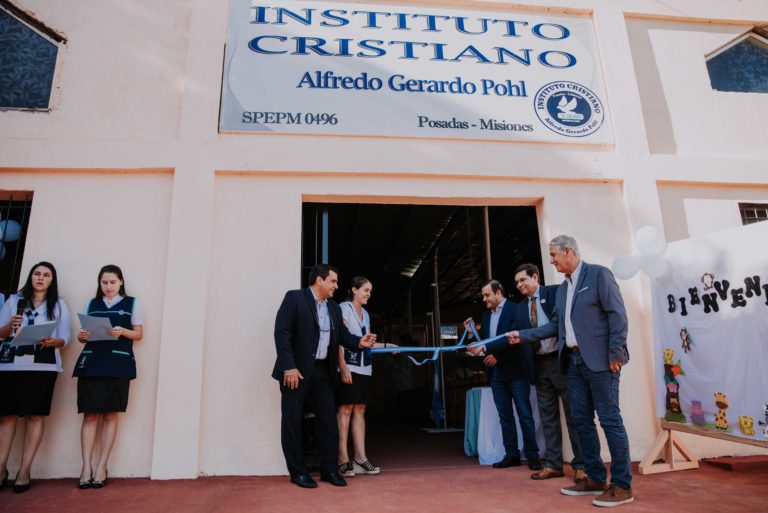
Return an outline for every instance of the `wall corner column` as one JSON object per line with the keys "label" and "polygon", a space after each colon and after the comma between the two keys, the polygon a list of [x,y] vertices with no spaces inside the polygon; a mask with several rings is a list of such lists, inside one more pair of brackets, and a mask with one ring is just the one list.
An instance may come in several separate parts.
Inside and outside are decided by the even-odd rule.
{"label": "wall corner column", "polygon": [[190,165],[176,170],[172,199],[169,240],[163,308],[158,384],[151,474],[151,479],[196,478],[199,473],[199,456],[204,342],[214,205],[214,189],[215,171],[201,166]]}

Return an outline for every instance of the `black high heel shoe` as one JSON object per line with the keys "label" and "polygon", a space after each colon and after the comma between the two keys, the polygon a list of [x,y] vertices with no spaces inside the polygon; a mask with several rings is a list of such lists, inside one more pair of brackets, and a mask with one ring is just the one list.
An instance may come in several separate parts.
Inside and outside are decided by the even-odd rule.
{"label": "black high heel shoe", "polygon": [[93,472],[91,472],[91,476],[89,480],[85,481],[79,481],[78,486],[79,489],[88,489],[92,487],[93,481]]}
{"label": "black high heel shoe", "polygon": [[17,484],[18,479],[18,475],[17,478],[13,485],[12,489],[14,493],[23,493],[29,490],[31,486],[31,479],[30,477],[30,481],[24,484]]}
{"label": "black high heel shoe", "polygon": [[7,486],[9,474],[7,468],[5,470],[5,476],[1,482],[0,480],[0,490],[6,487]]}
{"label": "black high heel shoe", "polygon": [[105,487],[107,483],[108,477],[108,471],[105,471],[105,477],[103,481],[99,481],[93,480],[91,483],[90,487],[95,489],[99,489]]}

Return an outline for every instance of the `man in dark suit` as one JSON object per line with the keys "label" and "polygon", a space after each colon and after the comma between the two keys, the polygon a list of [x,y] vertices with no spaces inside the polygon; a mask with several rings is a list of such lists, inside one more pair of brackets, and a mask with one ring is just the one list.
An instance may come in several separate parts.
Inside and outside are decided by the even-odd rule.
{"label": "man in dark suit", "polygon": [[[540,480],[564,476],[563,469],[562,433],[559,404],[562,399],[569,437],[574,454],[571,464],[575,471],[574,480],[578,482],[586,478],[583,468],[583,459],[575,427],[570,412],[570,397],[568,393],[566,376],[560,372],[557,358],[558,352],[556,337],[551,337],[534,344],[534,362],[538,409],[546,445],[543,469],[531,475],[533,480]],[[548,323],[553,316],[558,286],[540,286],[540,269],[533,263],[519,265],[515,272],[515,283],[518,290],[526,299],[518,304],[516,323],[519,330],[542,326]]]}
{"label": "man in dark suit", "polygon": [[[584,459],[587,478],[573,486],[560,489],[564,495],[600,495],[593,500],[593,505],[607,507],[633,502],[631,467],[628,439],[619,408],[619,384],[621,367],[628,362],[627,337],[628,321],[620,290],[610,270],[600,265],[589,264],[581,260],[577,243],[573,237],[562,235],[552,240],[549,245],[550,261],[567,278],[557,290],[555,311],[549,324],[521,331],[513,331],[508,334],[509,344],[531,343],[556,336],[558,345],[558,359],[562,373],[566,372],[571,401],[571,414],[575,423]],[[611,486],[606,483],[607,472],[600,455],[600,443],[594,421],[595,411],[604,431],[611,456]]]}
{"label": "man in dark suit", "polygon": [[361,338],[350,334],[343,323],[340,307],[331,299],[338,286],[338,272],[326,264],[321,264],[312,268],[309,275],[310,286],[306,289],[288,291],[277,313],[274,333],[277,356],[272,377],[280,382],[282,419],[281,426],[282,448],[292,483],[304,488],[314,488],[318,485],[310,476],[302,458],[301,435],[305,398],[312,403],[316,419],[317,440],[320,447],[321,479],[337,486],[345,486],[347,482],[338,474],[337,455],[339,441],[335,408],[334,389],[337,385],[338,351],[339,344],[353,350],[374,346],[376,335],[368,334]]}
{"label": "man in dark suit", "polygon": [[[499,415],[505,452],[504,458],[493,464],[493,468],[504,468],[521,465],[515,416],[516,410],[523,436],[523,448],[530,470],[541,470],[539,452],[535,435],[535,427],[530,399],[530,389],[533,378],[533,352],[529,345],[513,347],[508,344],[490,344],[486,347],[477,347],[472,352],[477,355],[483,350],[487,354],[484,360],[491,374],[491,386],[495,404]],[[483,301],[487,309],[482,318],[480,337],[484,339],[503,334],[514,328],[516,305],[506,299],[503,286],[499,281],[491,279],[481,289]]]}

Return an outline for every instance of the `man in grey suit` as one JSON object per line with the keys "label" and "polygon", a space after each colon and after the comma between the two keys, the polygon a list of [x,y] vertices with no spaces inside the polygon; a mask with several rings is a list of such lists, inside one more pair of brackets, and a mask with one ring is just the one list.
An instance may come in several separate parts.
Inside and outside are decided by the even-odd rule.
{"label": "man in grey suit", "polygon": [[[570,413],[570,396],[568,392],[566,376],[560,370],[557,357],[558,351],[556,336],[540,341],[534,353],[535,383],[537,395],[538,410],[546,445],[544,468],[530,476],[536,481],[564,476],[563,467],[562,430],[559,405],[562,399],[568,433],[574,455],[571,464],[574,470],[574,483],[586,479],[582,455],[575,426]],[[537,265],[530,263],[519,265],[515,271],[515,283],[518,290],[525,298],[518,306],[516,321],[519,330],[546,325],[554,312],[558,285],[542,286],[539,281],[540,273]]]}
{"label": "man in grey suit", "polygon": [[[611,507],[633,502],[631,467],[628,439],[619,408],[619,384],[621,367],[628,362],[627,339],[628,321],[620,290],[612,274],[606,267],[582,262],[576,240],[572,237],[562,234],[551,241],[549,246],[550,262],[567,277],[557,290],[554,312],[549,324],[526,330],[508,332],[508,339],[511,344],[530,343],[557,336],[560,371],[566,373],[571,399],[571,414],[575,423],[583,455],[587,479],[560,491],[566,495],[600,495],[593,500],[595,506]],[[594,421],[596,411],[611,453],[611,484],[606,483],[607,472],[600,455],[600,443]]]}

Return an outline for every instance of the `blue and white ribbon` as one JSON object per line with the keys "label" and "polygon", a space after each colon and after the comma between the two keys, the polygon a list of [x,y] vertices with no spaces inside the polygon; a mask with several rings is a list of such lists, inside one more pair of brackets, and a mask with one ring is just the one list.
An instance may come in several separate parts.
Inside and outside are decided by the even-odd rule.
{"label": "blue and white ribbon", "polygon": [[[506,338],[506,334],[497,335],[481,341],[474,326],[474,322],[470,320],[458,344],[449,346],[430,347],[418,346],[408,346],[388,348],[375,348],[371,349],[371,354],[415,353],[432,353],[431,356],[419,361],[411,356],[407,356],[415,365],[420,366],[429,361],[436,361],[441,352],[454,351],[482,346],[486,346],[486,350],[489,345]],[[465,345],[465,340],[470,330],[477,341],[470,344]]]}

